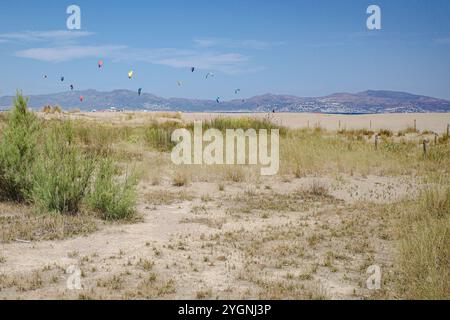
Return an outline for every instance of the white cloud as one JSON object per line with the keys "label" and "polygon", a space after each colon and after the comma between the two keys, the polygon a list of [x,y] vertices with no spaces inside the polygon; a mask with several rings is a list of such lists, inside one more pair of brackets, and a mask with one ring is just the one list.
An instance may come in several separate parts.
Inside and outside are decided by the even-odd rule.
{"label": "white cloud", "polygon": [[[194,66],[199,69],[219,71],[230,74],[234,74],[260,71],[263,67],[249,65],[250,57],[241,53],[231,52],[223,52],[225,48],[230,48],[234,47],[260,49],[268,47],[273,44],[254,40],[246,40],[237,42],[225,39],[195,39],[195,49],[161,48],[151,48],[145,49],[133,48],[122,45],[79,45],[77,39],[94,34],[87,32],[64,31],[28,32],[8,33],[0,34],[0,41],[13,41],[23,43],[46,42],[46,46],[30,48],[15,52],[15,56],[47,62],[65,62],[78,59],[96,57],[108,58],[114,61],[135,61],[166,66],[176,68],[186,68]],[[213,47],[223,46],[222,50],[213,50]]]}
{"label": "white cloud", "polygon": [[237,53],[226,53],[208,52],[170,48],[144,49],[135,49],[124,46],[105,45],[107,46],[66,46],[42,48],[33,48],[19,51],[14,54],[18,57],[31,59],[48,62],[65,62],[73,60],[94,57],[98,57],[109,58],[114,61],[118,62],[123,61],[137,61],[177,68],[187,68],[193,66],[199,69],[214,70],[230,74],[235,74],[248,71],[254,72],[256,68],[249,68],[246,66],[250,59],[250,57]]}
{"label": "white cloud", "polygon": [[434,42],[438,44],[450,44],[450,38],[438,38],[440,39],[435,39]]}
{"label": "white cloud", "polygon": [[260,50],[282,45],[284,45],[284,42],[272,42],[256,40],[235,40],[227,38],[198,38],[193,40],[197,46],[205,48],[219,47],[230,48],[252,49],[256,50]]}
{"label": "white cloud", "polygon": [[14,54],[18,57],[26,58],[48,62],[64,62],[72,60],[77,59],[92,57],[96,57],[109,56],[116,52],[126,49],[126,46],[64,46],[62,47],[34,48],[19,51]]}
{"label": "white cloud", "polygon": [[171,57],[165,57],[160,59],[156,59],[153,63],[174,67],[188,67],[195,66],[200,69],[207,69],[221,71],[225,73],[233,74],[241,72],[241,68],[249,61],[249,57],[247,56],[236,53],[193,53],[188,55],[183,55]]}
{"label": "white cloud", "polygon": [[34,31],[16,32],[6,33],[0,34],[0,42],[23,42],[27,43],[29,42],[60,41],[69,41],[93,35],[94,33],[82,31],[55,30],[53,31]]}

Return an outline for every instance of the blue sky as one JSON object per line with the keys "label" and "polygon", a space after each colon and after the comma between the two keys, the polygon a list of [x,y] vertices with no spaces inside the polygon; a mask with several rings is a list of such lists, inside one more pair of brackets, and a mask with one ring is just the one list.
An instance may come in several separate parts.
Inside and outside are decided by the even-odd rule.
{"label": "blue sky", "polygon": [[[241,0],[187,1],[183,0],[147,1],[138,0],[118,1],[83,0],[61,1],[48,0],[34,1],[15,0],[3,5],[0,14],[0,95],[12,94],[19,88],[27,94],[51,93],[65,91],[71,83],[78,89],[95,89],[105,91],[116,89],[139,89],[161,96],[214,99],[218,96],[225,100],[235,98],[235,88],[241,88],[240,97],[248,97],[265,93],[319,96],[339,92],[356,92],[372,89],[398,90],[450,99],[450,1],[443,0],[349,1],[322,0],[310,1]],[[66,27],[66,9],[71,3],[81,7],[82,22],[81,31],[69,31]],[[366,8],[372,4],[380,5],[382,14],[382,30],[369,31],[366,26]],[[212,71],[216,76],[206,82],[205,74]],[[128,70],[134,70],[135,76],[131,81],[127,77]],[[99,70],[96,63],[100,59],[104,60],[104,68]],[[194,73],[190,73],[190,65],[198,68]],[[65,83],[59,81],[60,76],[65,76]],[[177,81],[182,81],[182,86],[177,86]]]}

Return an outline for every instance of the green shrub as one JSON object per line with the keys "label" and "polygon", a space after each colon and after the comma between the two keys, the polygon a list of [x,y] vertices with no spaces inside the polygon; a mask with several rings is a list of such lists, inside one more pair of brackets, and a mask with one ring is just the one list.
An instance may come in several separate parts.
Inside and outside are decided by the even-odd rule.
{"label": "green shrub", "polygon": [[94,169],[95,162],[93,157],[89,157],[81,151],[80,147],[74,143],[74,137],[72,125],[69,121],[51,128],[34,170],[34,183],[32,195],[33,200],[37,206],[43,210],[54,212],[75,214],[79,211],[79,207],[88,189],[91,175]]}
{"label": "green shrub", "polygon": [[100,163],[97,175],[92,185],[87,201],[88,205],[94,210],[101,212],[103,218],[109,220],[128,219],[135,213],[136,197],[136,180],[134,176],[127,175],[121,180],[115,173],[116,169],[113,163],[110,159],[103,159]]}
{"label": "green shrub", "polygon": [[32,171],[37,153],[37,141],[40,128],[40,124],[36,116],[28,110],[27,106],[28,100],[19,93],[17,93],[14,103],[14,108],[7,121],[0,144],[0,198],[7,200],[17,201],[21,202],[27,200],[33,184],[33,178]]}
{"label": "green shrub", "polygon": [[[279,129],[280,135],[285,136],[287,131],[286,128],[275,124],[267,118],[262,119],[249,117],[236,118],[228,117],[218,117],[213,119],[209,120],[203,122],[203,130],[205,131],[211,128],[217,129],[224,133],[228,129],[240,129],[244,130],[253,129],[257,131],[257,132],[261,129],[265,129],[269,131],[273,129]],[[193,131],[194,124],[192,123],[187,126],[189,130]]]}

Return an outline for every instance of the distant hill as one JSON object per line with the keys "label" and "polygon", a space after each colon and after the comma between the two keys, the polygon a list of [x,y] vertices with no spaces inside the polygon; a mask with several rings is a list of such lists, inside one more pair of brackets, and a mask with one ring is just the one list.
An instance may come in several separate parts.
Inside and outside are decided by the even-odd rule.
{"label": "distant hill", "polygon": [[[446,100],[412,94],[403,92],[372,90],[354,94],[350,93],[337,93],[322,97],[299,97],[287,95],[278,95],[268,94],[245,99],[239,99],[217,103],[216,101],[191,99],[173,98],[168,99],[145,93],[140,96],[134,91],[124,90],[116,90],[109,92],[101,92],[94,90],[74,91],[44,95],[31,95],[29,103],[30,107],[39,109],[46,105],[60,105],[64,110],[78,108],[84,111],[107,109],[114,106],[119,109],[134,110],[166,111],[201,112],[265,112],[274,110],[278,112],[310,112],[333,113],[392,113],[415,112],[450,112],[450,101]],[[13,96],[0,97],[0,106],[4,109],[11,107]],[[84,96],[84,102],[80,103],[79,96]]]}

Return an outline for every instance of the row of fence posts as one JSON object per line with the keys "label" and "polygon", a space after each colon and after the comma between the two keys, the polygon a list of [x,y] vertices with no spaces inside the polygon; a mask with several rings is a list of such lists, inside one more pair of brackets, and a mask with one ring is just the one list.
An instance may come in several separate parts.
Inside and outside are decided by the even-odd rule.
{"label": "row of fence posts", "polygon": [[[447,128],[446,133],[447,136],[450,136],[450,124],[447,124]],[[418,120],[414,119],[414,131],[417,131],[417,121]],[[338,127],[339,131],[340,131],[342,127],[342,123],[340,119],[338,122]],[[369,125],[370,131],[372,128],[372,120],[371,119]],[[310,122],[308,119],[307,123],[307,127],[309,130],[310,126]],[[320,127],[320,121],[319,121],[317,122],[316,123],[316,127]],[[434,133],[435,135],[435,143],[437,140],[436,133]]]}
{"label": "row of fence posts", "polygon": [[[447,124],[447,128],[446,132],[447,136],[450,136],[450,124]],[[338,122],[338,128],[340,131],[342,127],[342,123],[340,119]],[[417,131],[417,121],[415,118],[414,123],[414,131]],[[369,127],[370,131],[372,128],[372,120],[370,120]],[[310,122],[308,119],[307,123],[307,127],[309,130],[310,126]],[[320,121],[317,121],[316,124],[317,127],[320,127]]]}
{"label": "row of fence posts", "polygon": [[[429,152],[429,146],[430,142],[428,138],[427,138],[422,141],[423,148],[423,154],[426,158]],[[379,140],[379,136],[377,133],[375,136],[375,150],[378,150]],[[434,144],[435,146],[438,144],[438,140],[439,134],[435,132],[433,132],[434,136]],[[446,133],[447,137],[450,137],[450,124],[447,124],[447,128]],[[414,130],[417,131],[416,123],[417,124],[416,120],[415,119],[414,122]]]}

